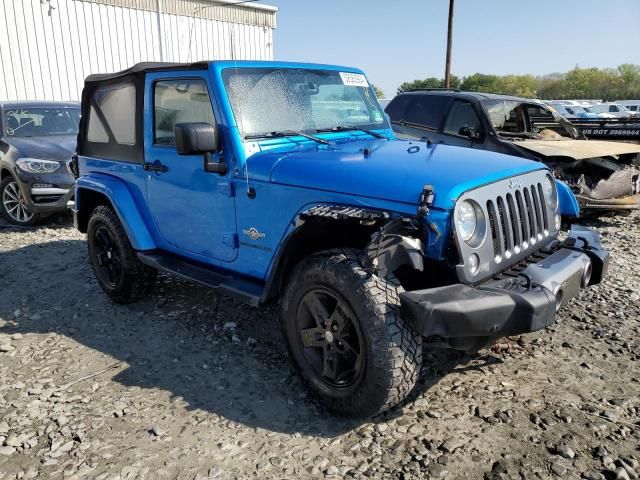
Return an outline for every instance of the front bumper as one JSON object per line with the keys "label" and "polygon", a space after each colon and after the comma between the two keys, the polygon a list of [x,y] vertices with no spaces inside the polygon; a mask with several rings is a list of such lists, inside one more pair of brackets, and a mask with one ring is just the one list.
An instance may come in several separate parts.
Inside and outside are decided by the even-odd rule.
{"label": "front bumper", "polygon": [[554,323],[556,311],[564,306],[586,286],[599,283],[607,274],[609,255],[601,246],[598,232],[588,228],[573,226],[565,242],[554,241],[538,252],[533,257],[492,279],[476,286],[457,284],[431,289],[400,293],[400,299],[405,317],[416,331],[425,336],[436,336],[446,339],[460,339],[472,337],[499,337],[526,333],[542,329]]}
{"label": "front bumper", "polygon": [[39,213],[53,213],[67,210],[75,195],[74,180],[65,168],[52,173],[42,174],[36,174],[24,172],[17,169],[16,176],[24,195],[26,204],[31,211]]}
{"label": "front bumper", "polygon": [[589,211],[619,211],[640,210],[640,194],[625,196],[625,197],[606,199],[595,199],[587,196],[576,194],[576,197],[580,206],[581,210]]}

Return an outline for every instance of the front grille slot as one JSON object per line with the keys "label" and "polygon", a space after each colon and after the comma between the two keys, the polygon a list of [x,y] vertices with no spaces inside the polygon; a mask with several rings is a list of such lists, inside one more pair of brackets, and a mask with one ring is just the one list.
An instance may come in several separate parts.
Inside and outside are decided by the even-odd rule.
{"label": "front grille slot", "polygon": [[509,217],[511,220],[511,229],[513,237],[514,247],[515,248],[522,244],[521,228],[520,221],[520,217],[517,211],[513,196],[510,193],[506,196],[509,213]]}
{"label": "front grille slot", "polygon": [[518,207],[519,227],[520,225],[522,235],[521,240],[522,245],[526,248],[528,244],[528,240],[530,236],[527,213],[525,209],[522,195],[521,191],[517,190],[515,194],[517,209]]}
{"label": "front grille slot", "polygon": [[503,244],[498,230],[498,220],[495,209],[493,200],[489,200],[487,203],[487,209],[494,250],[494,253],[497,257],[502,255],[502,251],[501,248]]}
{"label": "front grille slot", "polygon": [[541,205],[542,217],[543,229],[546,233],[549,229],[549,222],[546,205],[544,205],[544,195],[541,183],[537,185],[539,199],[540,197]]}
{"label": "front grille slot", "polygon": [[496,263],[528,249],[533,245],[548,235],[549,223],[548,215],[541,183],[537,183],[517,190],[513,193],[498,196],[486,202],[487,213],[493,245],[493,249]]}
{"label": "front grille slot", "polygon": [[528,216],[528,223],[530,234],[530,239],[531,243],[535,243],[537,235],[537,224],[535,215],[530,194],[529,189],[525,187],[523,191],[523,195],[525,199],[526,208]]}

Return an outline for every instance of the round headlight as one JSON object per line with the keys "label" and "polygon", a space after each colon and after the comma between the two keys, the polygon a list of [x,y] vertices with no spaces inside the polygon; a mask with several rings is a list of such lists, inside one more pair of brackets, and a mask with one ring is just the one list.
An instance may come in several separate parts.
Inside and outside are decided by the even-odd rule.
{"label": "round headlight", "polygon": [[470,201],[466,200],[458,205],[455,214],[455,220],[458,231],[464,241],[470,240],[473,236],[476,230],[477,224],[477,216],[475,207]]}
{"label": "round headlight", "polygon": [[551,206],[554,210],[557,209],[558,205],[557,191],[554,179],[550,175],[546,175],[542,183],[543,194],[544,194],[546,200]]}

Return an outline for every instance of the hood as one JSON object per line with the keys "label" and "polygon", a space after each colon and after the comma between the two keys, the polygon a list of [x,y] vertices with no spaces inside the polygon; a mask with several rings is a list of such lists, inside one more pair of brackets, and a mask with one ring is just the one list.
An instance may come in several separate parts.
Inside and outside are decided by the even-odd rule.
{"label": "hood", "polygon": [[5,137],[5,141],[17,150],[20,157],[28,157],[61,161],[65,161],[71,158],[76,149],[77,135],[54,135],[56,136],[26,137]]}
{"label": "hood", "polygon": [[264,180],[276,183],[405,203],[416,205],[425,184],[433,185],[435,190],[434,207],[448,209],[453,207],[457,198],[466,191],[508,177],[544,168],[540,163],[497,153],[443,145],[431,145],[421,142],[375,140],[371,141],[353,141],[329,146],[319,145],[294,151],[282,152],[269,151],[256,154],[249,158],[250,177],[261,176]]}
{"label": "hood", "polygon": [[545,157],[561,156],[579,160],[590,158],[616,155],[640,153],[640,145],[637,145],[623,142],[590,140],[578,140],[562,138],[560,139],[536,140],[526,140],[514,142],[515,145],[538,154]]}

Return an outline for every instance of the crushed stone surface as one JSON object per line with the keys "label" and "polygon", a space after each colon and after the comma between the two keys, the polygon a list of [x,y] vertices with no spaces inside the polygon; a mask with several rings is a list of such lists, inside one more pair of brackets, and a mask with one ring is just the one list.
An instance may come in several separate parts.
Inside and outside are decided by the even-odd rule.
{"label": "crushed stone surface", "polygon": [[417,389],[404,405],[368,421],[345,420],[328,414],[309,394],[290,364],[276,306],[260,311],[204,288],[163,275],[152,297],[129,306],[112,305],[97,285],[88,263],[85,238],[64,219],[36,229],[16,229],[0,223],[0,479],[307,479],[420,479],[424,478],[519,479],[639,479],[640,467],[640,214],[586,221],[599,229],[612,256],[608,280],[584,292],[559,314],[557,325],[471,356],[426,347],[423,374]]}

